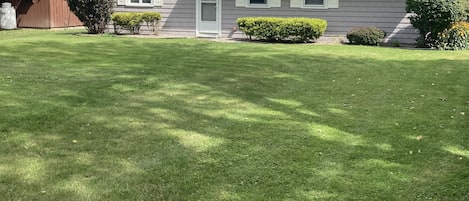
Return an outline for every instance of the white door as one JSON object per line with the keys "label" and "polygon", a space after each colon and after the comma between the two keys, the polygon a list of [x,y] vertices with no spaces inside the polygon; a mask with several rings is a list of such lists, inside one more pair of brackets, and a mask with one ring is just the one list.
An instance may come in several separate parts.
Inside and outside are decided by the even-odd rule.
{"label": "white door", "polygon": [[197,0],[197,35],[199,36],[214,37],[218,37],[220,32],[220,18],[221,6],[220,4],[221,0]]}

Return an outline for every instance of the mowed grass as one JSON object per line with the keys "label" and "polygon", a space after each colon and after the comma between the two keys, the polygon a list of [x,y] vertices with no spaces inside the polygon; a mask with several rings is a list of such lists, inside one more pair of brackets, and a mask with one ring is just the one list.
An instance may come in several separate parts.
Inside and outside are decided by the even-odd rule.
{"label": "mowed grass", "polygon": [[89,37],[75,34],[81,31],[20,31],[0,31],[0,200],[241,200],[283,200],[469,200],[469,51],[456,51],[407,50],[377,47],[289,44],[225,43],[196,39],[144,39],[103,36]]}

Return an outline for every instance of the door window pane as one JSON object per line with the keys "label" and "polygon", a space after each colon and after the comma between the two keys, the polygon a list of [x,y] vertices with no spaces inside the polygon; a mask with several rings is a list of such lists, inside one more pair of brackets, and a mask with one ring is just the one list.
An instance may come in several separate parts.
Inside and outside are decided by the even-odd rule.
{"label": "door window pane", "polygon": [[205,21],[216,21],[216,14],[217,16],[216,9],[216,3],[202,3],[201,5],[202,11],[201,9],[202,19],[200,20]]}

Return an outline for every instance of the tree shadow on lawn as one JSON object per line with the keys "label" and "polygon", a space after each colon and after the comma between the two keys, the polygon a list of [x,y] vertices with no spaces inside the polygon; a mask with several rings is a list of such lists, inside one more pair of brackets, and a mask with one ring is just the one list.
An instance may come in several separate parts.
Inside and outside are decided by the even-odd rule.
{"label": "tree shadow on lawn", "polygon": [[[468,75],[461,66],[468,65],[466,60],[441,61],[437,60],[424,61],[374,60],[370,57],[352,59],[325,53],[296,51],[290,54],[283,51],[283,46],[260,45],[249,49],[244,44],[225,46],[221,44],[184,40],[179,43],[160,41],[146,42],[130,40],[105,41],[99,45],[92,43],[78,43],[70,48],[59,42],[51,44],[56,55],[51,64],[41,64],[41,59],[31,59],[41,65],[41,70],[27,73],[28,68],[9,69],[19,85],[7,85],[15,90],[6,93],[16,104],[3,111],[0,134],[2,158],[0,180],[2,195],[4,199],[35,198],[45,200],[61,199],[74,200],[352,200],[373,200],[464,199],[468,186],[461,177],[467,177],[468,156],[448,151],[448,145],[466,154],[467,137],[462,134],[467,128],[464,117],[450,119],[452,108],[464,109],[462,93],[469,88],[463,78]],[[426,70],[427,75],[413,75],[414,68],[423,68],[441,62],[440,67]],[[22,88],[35,92],[33,101]],[[449,75],[433,76],[449,70],[454,72]],[[38,55],[46,55],[52,52],[36,50]],[[122,48],[130,48],[129,54],[121,54]],[[383,72],[380,77],[370,77],[377,71]],[[28,86],[33,81],[42,82],[34,87]],[[25,45],[25,49],[38,46],[33,43]],[[438,97],[455,97],[442,102]],[[447,121],[440,119],[444,114],[449,116]],[[38,79],[42,74],[50,77]],[[29,108],[37,112],[31,114]]]}

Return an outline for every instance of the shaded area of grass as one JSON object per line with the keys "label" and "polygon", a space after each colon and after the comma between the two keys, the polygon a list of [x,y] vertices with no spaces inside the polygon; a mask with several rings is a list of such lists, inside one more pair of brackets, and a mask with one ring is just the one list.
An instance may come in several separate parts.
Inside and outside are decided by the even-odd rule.
{"label": "shaded area of grass", "polygon": [[236,43],[232,44],[180,39],[166,40],[76,36],[71,32],[17,31],[0,33],[0,188],[0,200],[293,200],[468,200],[469,178],[468,116],[469,111],[468,52],[446,52],[391,49],[371,47]]}

